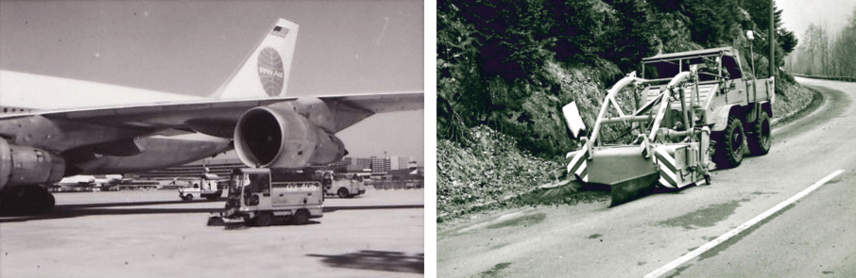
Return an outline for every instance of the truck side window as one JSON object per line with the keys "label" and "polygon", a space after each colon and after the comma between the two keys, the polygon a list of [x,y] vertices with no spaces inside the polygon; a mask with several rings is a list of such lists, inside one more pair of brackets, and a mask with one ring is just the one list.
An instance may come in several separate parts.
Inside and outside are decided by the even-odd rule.
{"label": "truck side window", "polygon": [[250,183],[247,187],[247,190],[252,193],[256,193],[269,194],[270,192],[270,188],[269,183],[268,176],[264,174],[254,174],[249,176]]}

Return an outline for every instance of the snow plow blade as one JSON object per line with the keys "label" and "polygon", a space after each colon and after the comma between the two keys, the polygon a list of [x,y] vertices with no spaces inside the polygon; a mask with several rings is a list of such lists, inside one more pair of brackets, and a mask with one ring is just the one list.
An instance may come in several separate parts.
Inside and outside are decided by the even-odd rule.
{"label": "snow plow blade", "polygon": [[611,201],[610,208],[645,196],[651,193],[654,188],[659,175],[655,173],[653,174],[634,179],[624,181],[610,186],[611,190]]}

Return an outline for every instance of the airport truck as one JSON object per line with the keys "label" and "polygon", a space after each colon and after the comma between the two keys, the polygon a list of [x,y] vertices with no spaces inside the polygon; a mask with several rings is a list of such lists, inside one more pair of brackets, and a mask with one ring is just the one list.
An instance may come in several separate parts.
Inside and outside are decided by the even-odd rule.
{"label": "airport truck", "polygon": [[[219,177],[214,174],[207,173],[198,179],[194,179],[190,181],[194,185],[181,188],[179,188],[179,196],[182,200],[191,201],[195,198],[205,198],[209,200],[219,200],[222,196],[223,191],[219,188],[218,183]],[[175,179],[172,184],[175,184]]]}
{"label": "airport truck", "polygon": [[319,218],[323,216],[322,206],[323,202],[322,184],[319,180],[315,179],[313,174],[302,170],[257,168],[233,169],[229,183],[228,195],[224,210],[219,217],[225,222],[233,222],[242,221],[247,224],[253,224],[257,226],[269,226],[275,218],[285,218],[288,222],[298,225],[306,224],[312,218]]}
{"label": "airport truck", "polygon": [[[737,50],[731,47],[725,47],[659,55],[642,59],[643,74],[638,78],[634,72],[617,82],[607,93],[589,137],[581,136],[582,149],[567,154],[571,159],[566,171],[580,182],[611,186],[613,206],[634,199],[657,186],[672,189],[683,188],[704,179],[707,184],[711,181],[708,170],[738,167],[747,151],[751,155],[764,155],[770,151],[772,141],[770,132],[771,106],[775,100],[774,77],[763,79],[744,76]],[[575,106],[572,102],[563,109],[570,130],[575,133],[585,128]],[[626,135],[602,139],[601,130],[610,124],[617,133]],[[630,102],[634,103],[631,111],[624,111],[622,104],[627,107]],[[632,97],[618,99],[621,92]]]}
{"label": "airport truck", "polygon": [[365,193],[366,192],[364,184],[361,177],[355,174],[346,174],[336,173],[331,170],[320,170],[316,172],[316,176],[322,179],[322,183],[324,186],[324,194],[327,196],[337,196],[340,198],[351,198]]}

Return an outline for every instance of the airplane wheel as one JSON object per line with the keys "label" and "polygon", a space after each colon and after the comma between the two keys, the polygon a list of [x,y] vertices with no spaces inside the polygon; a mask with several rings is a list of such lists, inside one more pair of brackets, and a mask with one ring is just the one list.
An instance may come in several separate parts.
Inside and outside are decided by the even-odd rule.
{"label": "airplane wheel", "polygon": [[7,212],[13,214],[29,214],[46,212],[52,209],[55,205],[55,199],[53,195],[44,188],[40,186],[19,186],[3,189],[0,193],[0,202],[3,212]]}

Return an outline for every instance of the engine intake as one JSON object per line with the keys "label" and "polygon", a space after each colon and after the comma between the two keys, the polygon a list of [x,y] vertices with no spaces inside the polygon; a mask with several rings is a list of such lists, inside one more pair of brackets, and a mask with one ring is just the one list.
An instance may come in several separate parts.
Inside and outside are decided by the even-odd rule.
{"label": "engine intake", "polygon": [[9,186],[47,184],[52,184],[60,181],[63,177],[65,170],[65,160],[59,156],[43,150],[27,146],[23,146],[10,144],[4,139],[0,137],[0,189]]}
{"label": "engine intake", "polygon": [[315,165],[324,165],[338,161],[347,153],[341,140],[331,133],[312,123],[305,117],[292,110],[276,107],[257,107],[247,111],[241,116],[235,129],[234,139],[236,152],[243,163],[252,167],[295,168],[302,168]]}

